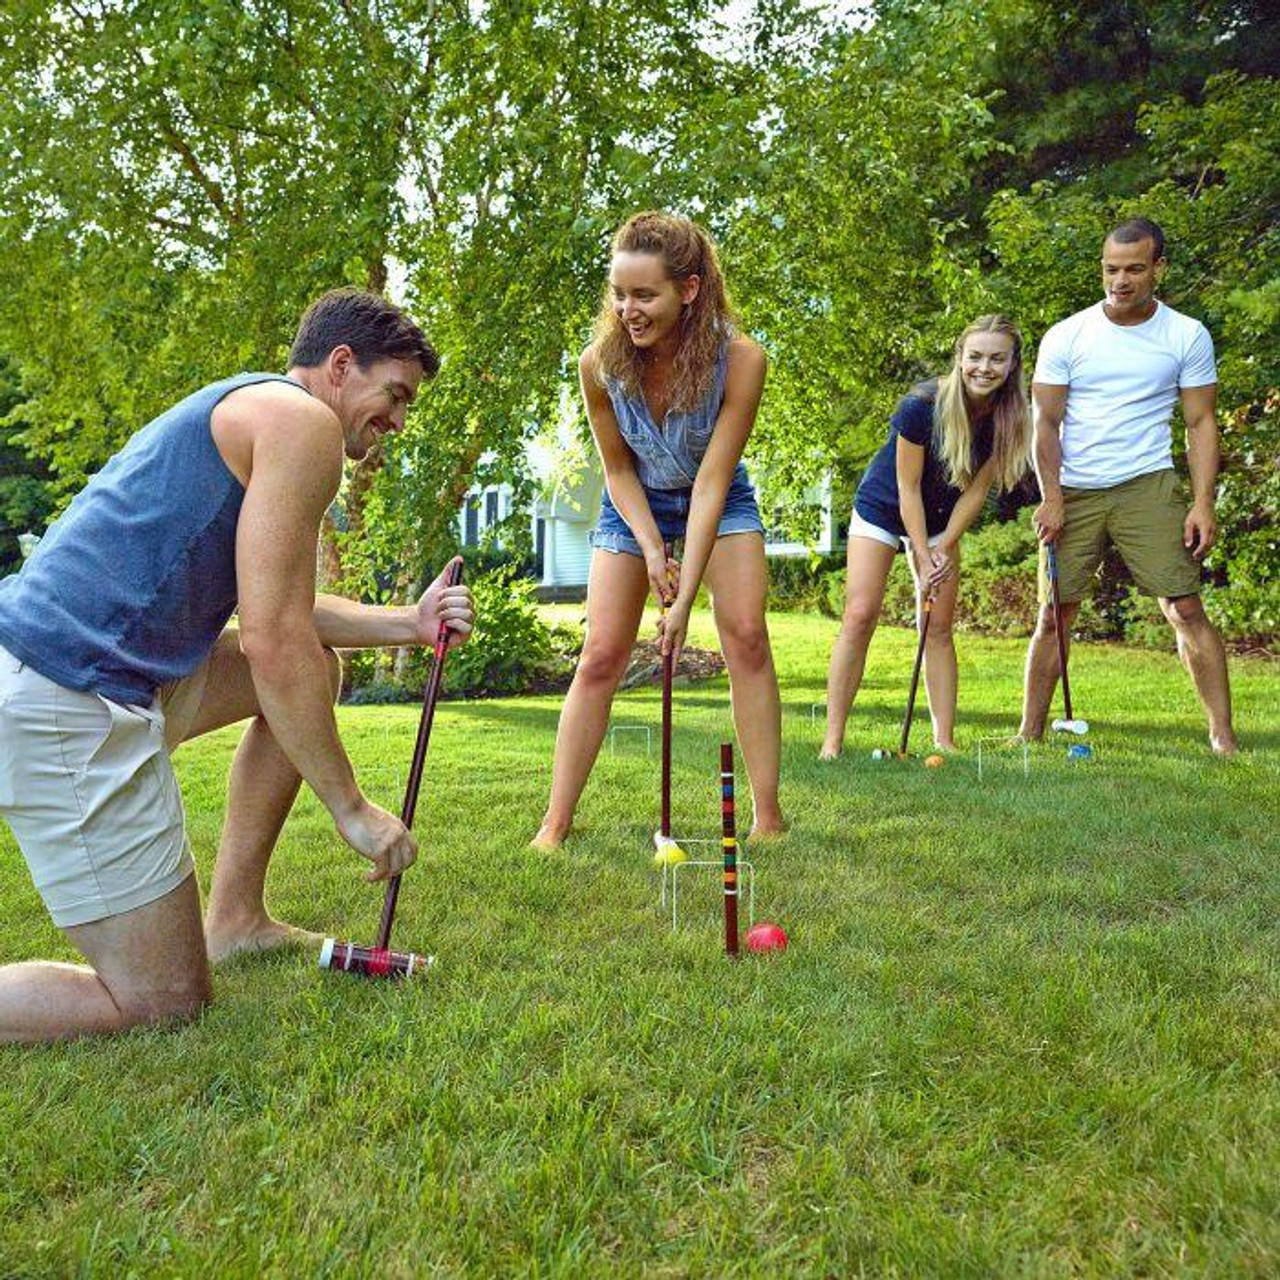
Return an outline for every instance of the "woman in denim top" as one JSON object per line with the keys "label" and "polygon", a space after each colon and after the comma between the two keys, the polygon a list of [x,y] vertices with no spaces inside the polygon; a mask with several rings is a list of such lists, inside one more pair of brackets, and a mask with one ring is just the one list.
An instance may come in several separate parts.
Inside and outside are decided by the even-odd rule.
{"label": "woman in denim top", "polygon": [[[586,412],[605,471],[606,491],[592,545],[586,642],[560,717],[549,806],[533,844],[553,848],[564,839],[607,727],[612,698],[630,657],[649,592],[668,610],[661,625],[662,648],[679,659],[694,598],[705,576],[729,673],[735,722],[752,789],[756,835],[778,834],[785,828],[778,803],[780,701],[765,618],[767,583],[762,522],[741,455],[754,424],[766,373],[765,356],[756,342],[736,332],[714,246],[704,230],[682,217],[650,212],[633,215],[615,235],[610,274],[592,342],[579,361]],[[684,563],[668,558],[663,544],[685,538]]]}

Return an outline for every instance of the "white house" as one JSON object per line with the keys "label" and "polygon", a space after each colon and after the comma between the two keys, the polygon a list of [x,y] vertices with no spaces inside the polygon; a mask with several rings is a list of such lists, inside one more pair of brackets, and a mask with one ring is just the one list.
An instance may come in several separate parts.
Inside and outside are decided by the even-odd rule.
{"label": "white house", "polygon": [[[588,538],[598,516],[603,489],[603,474],[594,456],[583,461],[576,471],[547,479],[530,513],[532,546],[540,587],[548,594],[580,592],[586,588],[591,550]],[[514,494],[508,484],[497,484],[471,487],[458,517],[458,531],[463,545],[476,546],[487,530],[512,516]],[[833,519],[829,472],[805,494],[806,500],[820,508],[820,531],[814,545],[788,541],[769,527],[770,519],[766,512],[766,553],[770,558],[829,553],[838,545],[842,531]]]}

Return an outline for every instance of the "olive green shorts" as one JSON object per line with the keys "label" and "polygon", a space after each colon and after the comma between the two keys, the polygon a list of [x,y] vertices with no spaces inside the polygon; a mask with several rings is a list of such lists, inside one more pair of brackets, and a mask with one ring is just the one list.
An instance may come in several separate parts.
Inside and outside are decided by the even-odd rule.
{"label": "olive green shorts", "polygon": [[[1142,593],[1167,598],[1195,595],[1200,591],[1201,567],[1183,543],[1187,505],[1174,469],[1162,469],[1104,489],[1063,489],[1065,521],[1056,545],[1060,598],[1072,604],[1087,594],[1109,545],[1115,546]],[[1040,558],[1040,602],[1049,601],[1046,555],[1042,544]]]}

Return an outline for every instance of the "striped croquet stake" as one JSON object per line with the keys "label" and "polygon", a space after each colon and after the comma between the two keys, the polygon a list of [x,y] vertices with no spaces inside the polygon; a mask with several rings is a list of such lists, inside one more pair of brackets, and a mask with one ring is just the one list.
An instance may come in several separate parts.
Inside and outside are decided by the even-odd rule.
{"label": "striped croquet stake", "polygon": [[[663,680],[662,695],[661,751],[660,833],[664,841],[671,841],[671,769],[672,721],[673,655],[669,652],[662,656]],[[669,561],[673,556],[673,543],[664,542],[664,555]],[[664,600],[661,606],[661,616],[665,619],[667,606]]]}
{"label": "striped croquet stake", "polygon": [[721,743],[722,830],[725,936],[725,949],[728,956],[736,958],[739,952],[737,842],[736,838],[733,748],[731,743]]}

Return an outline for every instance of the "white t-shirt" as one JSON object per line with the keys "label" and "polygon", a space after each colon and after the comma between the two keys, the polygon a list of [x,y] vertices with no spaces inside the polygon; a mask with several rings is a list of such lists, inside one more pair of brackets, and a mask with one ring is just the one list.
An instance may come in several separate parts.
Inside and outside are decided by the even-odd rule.
{"label": "white t-shirt", "polygon": [[1123,326],[1108,320],[1101,301],[1050,328],[1039,346],[1034,381],[1069,388],[1062,430],[1062,486],[1074,488],[1109,488],[1138,476],[1172,467],[1170,422],[1180,388],[1207,386],[1217,381],[1212,339],[1203,324],[1159,302],[1154,316],[1139,325]]}

